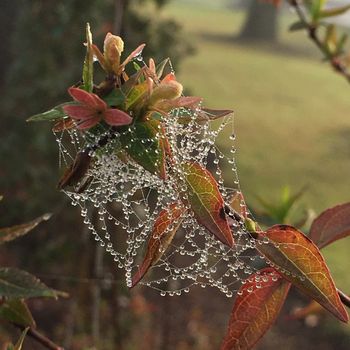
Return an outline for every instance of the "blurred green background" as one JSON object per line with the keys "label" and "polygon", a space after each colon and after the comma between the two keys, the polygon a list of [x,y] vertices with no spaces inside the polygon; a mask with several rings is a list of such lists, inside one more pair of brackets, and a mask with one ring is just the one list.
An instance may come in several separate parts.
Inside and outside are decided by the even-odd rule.
{"label": "blurred green background", "polygon": [[[25,124],[26,117],[64,101],[67,87],[80,79],[80,65],[84,56],[84,25],[89,20],[96,40],[100,45],[107,30],[122,34],[130,51],[143,41],[148,44],[143,57],[171,57],[178,79],[189,93],[204,97],[206,107],[234,109],[238,172],[243,192],[249,205],[258,212],[261,208],[257,195],[273,203],[278,201],[283,187],[288,185],[292,192],[306,187],[294,214],[297,218],[307,209],[312,209],[317,213],[333,205],[349,201],[350,147],[350,85],[330,69],[303,32],[290,33],[287,28],[296,18],[286,7],[278,10],[263,4],[267,23],[256,18],[251,31],[246,30],[251,1],[207,0],[157,0],[49,1],[1,0],[0,7],[2,54],[0,58],[0,111],[1,115],[0,176],[0,191],[4,196],[0,209],[0,226],[19,223],[45,212],[55,212],[53,219],[30,236],[16,242],[0,254],[0,264],[22,267],[39,276],[50,286],[70,291],[70,300],[47,301],[35,300],[31,304],[38,322],[38,327],[68,349],[217,349],[224,334],[232,300],[212,290],[195,290],[188,295],[179,297],[160,297],[152,291],[139,289],[129,293],[124,286],[122,273],[116,270],[109,256],[101,256],[80,221],[80,215],[55,188],[58,176],[56,144],[48,126]],[[285,317],[293,308],[308,303],[297,292],[293,292],[276,327],[258,344],[259,349],[348,349],[350,342],[350,329],[325,315],[318,315],[313,322],[286,321]],[[350,293],[350,278],[348,272],[350,241],[340,241],[325,250],[326,259],[339,287]],[[0,325],[0,342],[17,333],[10,328]],[[103,274],[96,275],[96,259],[103,259]],[[40,349],[28,339],[25,349]],[[221,147],[225,147],[225,136],[218,140]]]}

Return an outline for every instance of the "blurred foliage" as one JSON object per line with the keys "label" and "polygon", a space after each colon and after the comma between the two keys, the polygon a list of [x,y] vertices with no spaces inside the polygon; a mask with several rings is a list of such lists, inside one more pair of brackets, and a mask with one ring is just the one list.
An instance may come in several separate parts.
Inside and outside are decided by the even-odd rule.
{"label": "blurred foliage", "polygon": [[[114,32],[117,28],[122,33],[128,47],[134,47],[143,42],[147,42],[144,58],[157,53],[155,57],[164,58],[171,55],[173,63],[177,65],[180,59],[191,52],[191,46],[182,38],[180,25],[176,21],[162,17],[162,9],[169,2],[162,0],[105,0],[101,1],[85,0],[64,0],[57,2],[37,0],[30,1],[22,0],[1,0],[0,35],[3,46],[0,62],[0,96],[1,134],[0,156],[2,163],[0,169],[0,189],[8,200],[6,206],[0,206],[1,227],[29,218],[36,213],[49,210],[57,214],[35,237],[26,237],[18,243],[12,243],[2,258],[39,273],[45,271],[49,276],[48,281],[56,287],[71,291],[72,301],[60,301],[60,306],[51,305],[44,309],[39,300],[31,302],[33,313],[39,324],[45,324],[47,334],[59,335],[69,347],[75,342],[78,349],[93,345],[93,339],[86,334],[91,334],[92,320],[93,292],[100,289],[102,321],[100,326],[104,328],[106,346],[110,343],[110,348],[125,338],[130,331],[130,319],[129,301],[121,287],[113,264],[104,267],[104,271],[99,280],[88,279],[94,277],[94,249],[76,211],[71,207],[62,214],[67,202],[63,195],[55,189],[59,177],[57,173],[57,148],[49,126],[28,125],[25,121],[31,114],[42,111],[67,99],[66,89],[81,79],[81,61],[86,53],[83,44],[85,40],[84,26],[89,22],[95,33],[94,39],[100,46],[107,31]],[[105,282],[105,276],[113,271],[113,282]],[[0,337],[3,341],[9,330],[0,329]],[[60,280],[50,279],[54,274],[67,277]],[[79,248],[81,252],[78,265],[74,258]],[[48,232],[51,238],[44,244]],[[73,340],[69,333],[74,331],[75,335]],[[123,13],[117,12],[122,5]]]}
{"label": "blurred foliage", "polygon": [[[89,21],[96,34],[96,42],[101,42],[106,31],[113,31],[117,26],[115,17],[118,6],[123,10],[120,29],[126,40],[126,47],[133,47],[143,42],[147,42],[145,56],[154,55],[156,59],[167,57],[171,54],[172,59],[175,64],[185,55],[191,52],[190,46],[181,37],[181,27],[177,22],[161,17],[161,9],[168,1],[135,0],[125,1],[102,1],[82,0],[51,2],[38,0],[13,2],[6,0],[2,2],[2,31],[10,34],[3,40],[7,44],[2,55],[0,66],[5,67],[4,71],[5,79],[0,83],[1,87],[0,107],[2,117],[0,157],[6,161],[0,172],[1,176],[0,186],[3,190],[4,194],[11,197],[11,204],[7,210],[6,220],[13,221],[19,212],[26,214],[40,211],[44,207],[63,199],[54,189],[57,179],[55,172],[56,146],[48,129],[29,126],[24,122],[26,117],[47,107],[62,102],[66,95],[66,87],[79,81],[81,74],[78,57],[84,57],[84,26]],[[43,192],[43,184],[52,190]]]}
{"label": "blurred foliage", "polygon": [[[1,322],[8,323],[23,330],[22,335],[16,345],[11,347],[12,344],[6,345],[8,349],[21,349],[24,338],[28,330],[36,328],[36,324],[25,300],[36,297],[48,297],[57,299],[58,295],[66,296],[66,293],[56,291],[48,287],[33,275],[25,271],[9,267],[0,267],[0,318]],[[31,231],[42,222],[50,218],[51,214],[45,214],[29,222],[22,224],[4,228],[0,228],[0,245],[14,240],[25,235]],[[48,339],[40,334],[41,339],[49,340]]]}
{"label": "blurred foliage", "polygon": [[266,226],[270,226],[276,224],[289,224],[299,228],[306,226],[308,227],[312,220],[314,219],[315,215],[314,210],[303,208],[301,203],[301,199],[306,190],[305,187],[298,191],[292,192],[289,186],[286,185],[281,189],[279,199],[270,200],[258,195],[255,195],[260,207],[252,209],[254,214],[257,218],[257,221]]}

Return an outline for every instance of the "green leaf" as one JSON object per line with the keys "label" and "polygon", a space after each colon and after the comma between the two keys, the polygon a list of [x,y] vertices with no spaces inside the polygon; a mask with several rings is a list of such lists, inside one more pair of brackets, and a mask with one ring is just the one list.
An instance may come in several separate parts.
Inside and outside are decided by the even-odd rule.
{"label": "green leaf", "polygon": [[143,82],[143,83],[135,85],[129,92],[127,97],[125,106],[126,110],[128,110],[135,105],[135,104],[143,99],[148,91],[148,87],[147,82]]}
{"label": "green leaf", "polygon": [[43,297],[52,297],[56,298],[60,295],[62,296],[67,294],[60,292],[56,291],[48,287],[38,279],[34,276],[25,271],[14,268],[10,268],[2,267],[0,270],[0,297],[13,298],[20,298]]}
{"label": "green leaf", "polygon": [[324,18],[341,15],[348,11],[350,9],[350,5],[345,5],[340,7],[334,8],[324,9],[320,11],[319,16],[320,18]]}
{"label": "green leaf", "polygon": [[66,117],[66,115],[62,107],[66,105],[75,105],[78,103],[74,102],[68,102],[61,104],[48,111],[32,116],[25,121],[29,122],[50,121],[56,121],[65,117]]}
{"label": "green leaf", "polygon": [[337,48],[337,36],[336,29],[335,25],[331,24],[332,25],[328,25],[326,29],[326,33],[324,41],[325,46],[330,54],[334,54],[336,52]]}
{"label": "green leaf", "polygon": [[336,54],[338,55],[344,52],[343,51],[343,50],[346,43],[348,39],[348,34],[344,33],[343,32],[339,40],[338,41],[336,49]]}
{"label": "green leaf", "polygon": [[289,186],[284,186],[281,191],[280,203],[276,203],[268,201],[260,196],[255,196],[264,210],[264,215],[278,223],[286,223],[291,212],[293,208],[305,191],[305,187],[295,193],[291,194]]}
{"label": "green leaf", "polygon": [[302,21],[297,21],[290,25],[289,30],[290,31],[292,32],[302,30],[307,28],[307,24]]}
{"label": "green leaf", "polygon": [[141,66],[137,63],[135,61],[131,62],[133,63],[133,66],[136,72],[140,70],[141,70]]}
{"label": "green leaf", "polygon": [[39,224],[44,221],[45,221],[49,220],[52,214],[48,213],[47,213],[31,221],[26,223],[5,228],[0,228],[0,244],[11,241],[17,238],[26,234],[36,227]]}
{"label": "green leaf", "polygon": [[151,120],[143,122],[136,122],[133,126],[127,127],[125,131],[120,134],[120,141],[123,148],[132,159],[144,168],[153,174],[156,174],[164,179],[166,177],[165,168],[165,136],[160,122],[156,120]]}
{"label": "green leaf", "polygon": [[321,11],[326,1],[327,0],[313,0],[310,12],[311,12],[311,16],[314,23],[318,22],[319,18],[320,20]]}
{"label": "green leaf", "polygon": [[104,97],[104,101],[106,102],[109,107],[118,107],[122,106],[125,101],[126,98],[122,91],[119,89],[113,89],[108,95]]}
{"label": "green leaf", "polygon": [[159,80],[162,77],[164,70],[166,66],[166,65],[170,63],[170,59],[168,58],[165,59],[156,66],[156,73]]}
{"label": "green leaf", "polygon": [[92,36],[89,23],[87,23],[86,28],[86,54],[83,67],[83,72],[82,76],[83,84],[83,89],[88,92],[92,92],[93,90],[93,61],[92,40]]}
{"label": "green leaf", "polygon": [[29,309],[25,302],[21,299],[10,299],[5,301],[0,307],[0,318],[7,321],[23,327],[36,327],[35,322]]}
{"label": "green leaf", "polygon": [[198,222],[204,226],[219,240],[230,247],[233,247],[234,243],[233,236],[226,217],[224,201],[218,187],[216,180],[208,170],[198,163],[193,163],[187,162],[182,165],[184,170],[184,178],[187,189],[183,199],[185,204],[189,203],[193,211]]}

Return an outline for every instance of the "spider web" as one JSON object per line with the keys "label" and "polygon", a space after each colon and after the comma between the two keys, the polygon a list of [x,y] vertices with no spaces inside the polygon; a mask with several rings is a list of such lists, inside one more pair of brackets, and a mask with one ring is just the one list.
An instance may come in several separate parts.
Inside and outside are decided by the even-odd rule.
{"label": "spider web", "polygon": [[[96,241],[112,256],[118,268],[124,269],[126,283],[130,288],[132,279],[142,262],[150,235],[159,213],[173,203],[180,200],[186,189],[183,185],[183,170],[181,166],[184,162],[197,162],[210,171],[215,178],[227,208],[229,208],[231,195],[241,191],[236,166],[234,140],[233,115],[227,116],[220,121],[198,120],[200,107],[196,110],[181,108],[174,109],[168,116],[161,119],[164,129],[164,134],[159,132],[159,138],[164,136],[168,139],[173,158],[172,164],[167,164],[167,178],[164,180],[151,173],[132,160],[123,158],[115,149],[121,134],[116,132],[104,147],[103,152],[99,150],[91,151],[94,160],[88,171],[89,182],[81,193],[75,190],[64,191],[74,206],[79,206],[83,220]],[[209,286],[217,288],[230,298],[249,275],[257,271],[265,262],[255,251],[256,241],[250,236],[242,222],[235,217],[233,210],[228,215],[235,242],[234,247],[230,248],[220,242],[203,226],[198,223],[191,209],[188,205],[187,211],[181,218],[181,223],[171,244],[156,264],[152,266],[140,283],[159,291],[161,295],[179,295],[194,286],[204,287]],[[92,134],[88,131],[83,134],[76,130],[67,130],[55,134],[59,150],[60,165],[68,166],[75,158],[77,153],[85,148],[95,149],[100,139],[108,135],[111,131],[107,128],[98,136]],[[221,148],[216,142],[219,136],[228,140]],[[144,139],[145,153],[151,140]],[[130,126],[127,132],[132,134],[134,126]],[[183,123],[184,116],[188,119],[188,123]],[[241,206],[246,206],[242,199]]]}

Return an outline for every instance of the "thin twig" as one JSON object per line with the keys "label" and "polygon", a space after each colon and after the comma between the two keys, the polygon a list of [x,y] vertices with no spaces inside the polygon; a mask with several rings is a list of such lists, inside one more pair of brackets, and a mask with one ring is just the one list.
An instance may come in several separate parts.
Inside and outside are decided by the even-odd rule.
{"label": "thin twig", "polygon": [[[61,347],[53,342],[48,338],[38,331],[32,328],[29,328],[27,335],[35,340],[46,348],[52,350],[65,350],[63,349],[65,348]],[[19,328],[23,331],[25,328],[25,327],[15,324],[13,325]]]}
{"label": "thin twig", "polygon": [[337,290],[338,294],[343,304],[349,308],[350,308],[350,297],[346,294],[340,290],[338,288]]}
{"label": "thin twig", "polygon": [[305,28],[308,33],[309,37],[326,57],[333,69],[341,75],[350,83],[350,73],[347,68],[340,60],[338,54],[333,54],[328,51],[324,45],[318,34],[317,30],[317,26],[316,26],[308,21],[306,16],[301,6],[301,2],[298,0],[289,0],[290,5],[294,8],[298,16],[300,21],[304,24]]}

